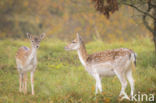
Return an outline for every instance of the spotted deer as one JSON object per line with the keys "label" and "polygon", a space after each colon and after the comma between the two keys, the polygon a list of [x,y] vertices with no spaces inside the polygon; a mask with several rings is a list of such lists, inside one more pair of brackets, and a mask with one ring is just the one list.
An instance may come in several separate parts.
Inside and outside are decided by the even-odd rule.
{"label": "spotted deer", "polygon": [[136,54],[131,50],[126,48],[122,48],[118,49],[108,50],[101,52],[96,53],[89,55],[88,54],[85,47],[84,43],[81,38],[79,34],[77,32],[77,38],[70,43],[70,44],[65,47],[65,50],[76,50],[78,54],[78,56],[82,64],[85,68],[85,70],[95,78],[96,82],[96,94],[98,93],[98,89],[101,94],[102,90],[101,77],[111,76],[115,76],[116,75],[120,81],[122,87],[121,90],[119,97],[121,97],[121,101],[123,99],[129,99],[129,98],[126,93],[125,90],[127,86],[127,78],[129,82],[131,89],[131,96],[133,96],[134,90],[134,80],[132,74],[132,69],[135,69],[136,59]]}
{"label": "spotted deer", "polygon": [[37,37],[38,36],[32,36],[31,34],[27,33],[27,36],[31,43],[31,48],[29,48],[25,46],[20,47],[17,52],[16,55],[16,59],[17,69],[19,73],[19,90],[20,92],[24,92],[25,95],[27,92],[27,73],[30,72],[31,86],[32,91],[32,95],[34,95],[35,94],[34,89],[34,74],[37,64],[37,50],[39,47],[40,41],[44,38],[45,34],[44,33]]}

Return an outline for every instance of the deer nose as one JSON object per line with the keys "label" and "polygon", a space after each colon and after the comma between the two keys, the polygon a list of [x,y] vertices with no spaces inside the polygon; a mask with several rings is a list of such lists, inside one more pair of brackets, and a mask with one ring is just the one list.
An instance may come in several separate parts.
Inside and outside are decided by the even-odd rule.
{"label": "deer nose", "polygon": [[63,48],[66,49],[66,46]]}
{"label": "deer nose", "polygon": [[66,51],[68,49],[66,45],[64,48]]}
{"label": "deer nose", "polygon": [[67,52],[69,50],[68,46],[65,46],[64,48]]}

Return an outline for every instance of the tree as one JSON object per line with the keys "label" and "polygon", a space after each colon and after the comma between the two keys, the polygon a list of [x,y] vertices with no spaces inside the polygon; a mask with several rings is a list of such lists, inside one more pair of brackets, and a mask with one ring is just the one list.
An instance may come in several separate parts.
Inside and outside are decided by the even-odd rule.
{"label": "tree", "polygon": [[[92,0],[95,4],[95,6],[96,10],[103,14],[108,18],[109,18],[111,12],[112,13],[113,13],[118,10],[119,6],[120,5],[124,5],[129,6],[133,8],[138,11],[138,12],[142,14],[142,20],[146,28],[151,32],[153,36],[153,40],[155,47],[155,54],[156,52],[156,0]],[[150,25],[150,20],[148,19],[151,19],[153,23],[154,24]]]}
{"label": "tree", "polygon": [[[9,37],[13,37],[15,38],[20,37],[24,37],[27,32],[30,32],[34,34],[40,34],[38,33],[46,30],[46,26],[48,26],[50,25],[49,20],[48,20],[51,16],[51,12],[49,11],[56,11],[53,9],[55,9],[59,10],[56,8],[50,8],[51,4],[51,0],[14,0],[1,0],[0,5],[0,39],[2,38]],[[45,19],[45,17],[48,18],[48,19]]]}

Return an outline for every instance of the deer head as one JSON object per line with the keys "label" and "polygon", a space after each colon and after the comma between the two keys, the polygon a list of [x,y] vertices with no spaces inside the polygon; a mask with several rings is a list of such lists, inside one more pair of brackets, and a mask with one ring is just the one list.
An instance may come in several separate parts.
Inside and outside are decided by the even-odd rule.
{"label": "deer head", "polygon": [[78,33],[75,35],[77,35],[76,39],[74,39],[71,43],[64,47],[66,51],[67,50],[78,50],[79,49],[82,42],[80,35]]}
{"label": "deer head", "polygon": [[39,36],[32,36],[31,34],[27,33],[27,36],[31,43],[33,49],[34,48],[39,48],[40,43],[41,39],[42,41],[45,36],[45,33],[44,33]]}

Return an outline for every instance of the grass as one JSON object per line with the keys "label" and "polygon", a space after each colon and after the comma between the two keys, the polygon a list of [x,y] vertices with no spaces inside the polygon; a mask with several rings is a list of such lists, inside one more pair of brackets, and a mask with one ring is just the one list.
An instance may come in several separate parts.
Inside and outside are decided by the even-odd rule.
{"label": "grass", "polygon": [[[64,50],[64,46],[68,43],[58,40],[49,39],[42,42],[40,47],[38,51],[38,64],[37,69],[35,73],[35,96],[32,96],[31,93],[30,81],[28,81],[28,92],[26,95],[19,93],[18,88],[18,73],[16,69],[15,60],[15,54],[18,48],[23,45],[28,46],[30,45],[28,40],[16,40],[9,39],[5,40],[1,40],[0,43],[0,103],[118,103],[118,94],[119,96],[121,86],[119,81],[116,77],[108,78],[103,78],[102,83],[103,89],[103,93],[95,96],[95,81],[85,70],[81,64],[77,56],[76,52],[68,52]],[[117,42],[109,43],[100,41],[96,41],[90,42],[86,44],[87,51],[90,53],[94,53],[94,52],[123,47],[130,48],[134,50],[137,54],[137,67],[134,73],[136,92],[147,93],[147,94],[156,93],[156,57],[153,52],[154,50],[152,41],[148,39],[144,39],[140,40],[135,40],[128,42]],[[129,85],[126,90],[130,95],[130,90]],[[127,101],[122,101],[124,103]]]}

